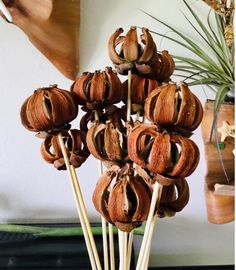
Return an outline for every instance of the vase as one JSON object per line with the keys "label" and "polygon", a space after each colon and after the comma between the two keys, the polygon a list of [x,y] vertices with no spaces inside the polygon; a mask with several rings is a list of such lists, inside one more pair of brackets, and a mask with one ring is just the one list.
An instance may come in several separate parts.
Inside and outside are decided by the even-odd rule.
{"label": "vase", "polygon": [[234,137],[227,137],[224,142],[221,143],[221,134],[218,129],[223,126],[223,121],[225,121],[230,125],[234,125],[234,105],[230,104],[222,104],[219,111],[216,125],[217,133],[213,132],[212,131],[214,112],[214,100],[207,100],[204,107],[204,115],[201,127],[205,151],[205,156],[207,167],[207,172],[205,176],[205,197],[208,221],[215,224],[222,224],[230,222],[234,220],[234,156],[233,152],[234,148]]}

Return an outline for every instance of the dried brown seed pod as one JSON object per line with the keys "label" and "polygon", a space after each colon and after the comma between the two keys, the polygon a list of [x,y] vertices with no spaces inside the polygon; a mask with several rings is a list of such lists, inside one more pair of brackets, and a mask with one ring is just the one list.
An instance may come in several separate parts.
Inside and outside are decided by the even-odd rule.
{"label": "dried brown seed pod", "polygon": [[61,148],[57,139],[57,136],[48,134],[41,146],[40,150],[42,158],[49,163],[53,163],[54,161],[62,158],[63,156],[61,149]]}
{"label": "dried brown seed pod", "polygon": [[[120,74],[126,74],[128,70],[135,68],[135,63],[148,63],[152,58],[156,51],[156,46],[150,33],[148,29],[142,27],[142,35],[140,35],[140,39],[141,43],[139,42],[137,32],[137,27],[132,26],[125,36],[121,36],[124,30],[121,28],[117,29],[110,37],[108,43],[108,50],[109,56],[111,60],[116,66],[117,70]],[[117,47],[120,47],[120,52],[117,51]]]}
{"label": "dried brown seed pod", "polygon": [[[62,135],[66,148],[68,157],[71,165],[77,168],[81,166],[86,160],[90,154],[87,147],[86,142],[86,134],[82,131],[75,129],[71,129],[70,132],[63,132]],[[58,138],[56,135],[48,135],[44,141],[41,146],[41,154],[44,160],[48,162],[53,164],[59,170],[66,169],[65,163],[62,152],[60,146]]]}
{"label": "dried brown seed pod", "polygon": [[[121,132],[125,132],[126,113],[126,112],[125,108],[119,108],[114,105],[108,105],[103,107],[104,110],[96,111],[96,112],[98,116],[99,123],[105,123],[108,121],[112,121],[115,125]],[[90,110],[81,118],[80,123],[80,129],[86,132],[86,134],[88,130],[91,125],[95,120],[95,112]]]}
{"label": "dried brown seed pod", "polygon": [[[130,164],[126,164],[122,169],[116,166],[111,167],[99,180],[95,189],[93,196],[93,202],[97,210],[110,222],[115,224],[120,230],[124,231],[129,232],[136,227],[140,226],[143,221],[146,220],[149,212],[150,204],[151,192],[145,184],[141,177],[138,175],[134,175],[134,172]],[[116,181],[110,192],[109,187],[113,179]]]}
{"label": "dried brown seed pod", "polygon": [[148,63],[139,63],[135,64],[136,70],[135,72],[141,76],[157,80],[159,82],[163,82],[167,81],[168,82],[175,69],[175,63],[168,51],[165,50],[161,52],[156,52]]}
{"label": "dried brown seed pod", "polygon": [[175,212],[180,212],[187,204],[189,200],[189,187],[187,182],[186,179],[182,178],[172,184],[168,186],[163,186],[161,198],[158,211],[158,216],[160,217],[171,216],[175,214]]}
{"label": "dried brown seed pod", "polygon": [[96,158],[103,161],[112,161],[123,162],[127,157],[126,134],[120,130],[116,124],[108,120],[106,124],[100,123],[96,123],[88,130],[86,138],[88,148],[91,154]]}
{"label": "dried brown seed pod", "polygon": [[169,83],[156,88],[147,98],[145,104],[145,115],[149,121],[160,125],[167,126],[173,126],[183,128],[192,131],[196,129],[199,125],[202,119],[203,113],[203,109],[201,103],[197,97],[193,94],[185,83],[180,83],[179,87],[175,83]]}
{"label": "dried brown seed pod", "polygon": [[35,90],[34,94],[27,98],[23,104],[21,108],[20,114],[22,123],[28,130],[37,132],[41,131],[45,131],[49,132],[64,129],[64,126],[74,119],[75,119],[78,113],[78,106],[75,100],[75,96],[71,92],[57,88],[57,85],[53,85],[53,86],[42,88]]}
{"label": "dried brown seed pod", "polygon": [[116,166],[111,166],[99,179],[96,185],[92,198],[95,208],[107,221],[111,223],[112,222],[109,215],[108,208],[108,201],[110,194],[110,185],[113,180],[117,175],[117,174],[120,169],[120,167]]}
{"label": "dried brown seed pod", "polygon": [[[131,103],[140,104],[140,105],[144,105],[145,100],[150,93],[159,85],[157,81],[152,79],[144,78],[135,74],[132,74],[131,83]],[[123,82],[124,90],[124,95],[122,99],[125,104],[127,103],[128,84],[128,80],[127,80]]]}
{"label": "dried brown seed pod", "polygon": [[90,109],[99,109],[103,106],[109,104],[114,104],[120,102],[123,95],[123,87],[121,82],[116,73],[112,69],[111,67],[106,67],[104,71],[95,71],[94,73],[88,72],[84,72],[74,83],[71,87],[71,91],[76,94],[78,103],[85,106]]}
{"label": "dried brown seed pod", "polygon": [[177,177],[186,177],[190,175],[195,169],[198,164],[200,155],[197,145],[191,140],[187,138],[180,135],[175,135],[164,132],[161,133],[157,131],[157,126],[150,124],[140,124],[132,129],[128,137],[128,154],[130,159],[137,164],[144,168],[148,168],[152,173],[156,173],[167,176],[176,178]]}

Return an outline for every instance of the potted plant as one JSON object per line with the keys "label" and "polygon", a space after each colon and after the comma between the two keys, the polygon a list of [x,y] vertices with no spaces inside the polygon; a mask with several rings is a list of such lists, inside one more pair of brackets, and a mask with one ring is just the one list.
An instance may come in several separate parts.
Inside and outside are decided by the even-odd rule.
{"label": "potted plant", "polygon": [[[170,30],[165,34],[154,31],[150,31],[162,37],[163,37],[183,47],[183,52],[190,52],[194,57],[188,57],[181,55],[173,55],[176,65],[174,76],[180,76],[189,86],[200,85],[206,85],[215,95],[215,100],[206,100],[204,111],[204,116],[202,124],[202,134],[205,147],[205,153],[207,165],[207,173],[205,179],[205,191],[208,219],[210,222],[219,224],[229,222],[234,220],[234,156],[233,154],[234,144],[234,41],[233,22],[234,18],[234,0],[201,0],[211,7],[209,12],[207,18],[203,18],[198,15],[187,1],[183,0],[188,10],[191,17],[184,15],[188,24],[191,26],[196,35],[197,39],[192,39],[186,34],[174,27],[145,12],[149,16]],[[202,45],[198,45],[200,40]],[[175,33],[174,37],[171,33]]]}

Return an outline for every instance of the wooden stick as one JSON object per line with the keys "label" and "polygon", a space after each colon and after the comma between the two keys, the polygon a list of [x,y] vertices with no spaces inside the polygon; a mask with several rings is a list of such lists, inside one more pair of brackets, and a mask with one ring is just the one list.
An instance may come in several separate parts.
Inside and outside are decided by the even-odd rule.
{"label": "wooden stick", "polygon": [[108,248],[107,233],[107,225],[106,221],[104,217],[101,217],[102,221],[102,233],[103,243],[103,247],[104,263],[104,270],[108,270],[109,268],[108,252]]}
{"label": "wooden stick", "polygon": [[127,122],[130,122],[131,118],[131,85],[132,81],[131,79],[132,75],[132,71],[130,70],[128,70],[128,86],[127,101]]}
{"label": "wooden stick", "polygon": [[124,246],[123,248],[123,233],[122,231],[118,229],[118,236],[119,252],[119,270],[124,270],[124,261],[123,254],[124,256],[123,250]]}
{"label": "wooden stick", "polygon": [[140,115],[140,110],[136,112],[135,121],[139,121]]}
{"label": "wooden stick", "polygon": [[124,255],[123,255],[124,257],[124,270],[127,270],[127,250],[128,238],[128,234],[127,232],[123,232],[123,236],[124,240],[123,238],[124,245],[123,243],[124,247],[123,251]]}
{"label": "wooden stick", "polygon": [[84,235],[85,241],[89,256],[91,264],[93,270],[95,270],[97,269],[95,259],[93,254],[94,254],[89,237],[87,229],[83,215],[80,201],[79,201],[76,190],[74,178],[70,165],[69,161],[65,147],[61,133],[59,133],[58,136],[59,141],[63,154],[65,162],[69,177],[71,181],[72,188],[76,201],[77,210],[79,217],[81,225]]}
{"label": "wooden stick", "polygon": [[132,247],[133,241],[134,231],[131,231],[129,234],[128,244],[127,253],[126,269],[129,270],[130,268],[131,259],[132,253]]}
{"label": "wooden stick", "polygon": [[115,270],[115,259],[114,244],[113,226],[110,222],[108,225],[109,237],[109,242],[110,258],[110,268],[111,270]]}
{"label": "wooden stick", "polygon": [[91,244],[93,250],[96,263],[97,267],[98,270],[100,270],[102,269],[98,253],[97,249],[93,235],[90,223],[88,217],[88,216],[83,198],[79,183],[75,169],[72,165],[71,167],[75,177],[75,183],[76,193],[78,196],[79,200],[81,204],[82,214],[83,212],[83,218],[84,218],[88,233]]}
{"label": "wooden stick", "polygon": [[[133,237],[129,237],[129,244],[127,248],[128,240],[128,233],[125,233],[124,240],[124,268],[127,270],[129,270],[130,266],[131,255],[132,251],[132,243]],[[131,69],[129,70],[128,71],[128,83],[127,100],[127,114],[126,119],[128,123],[130,122],[131,118],[131,91],[132,77],[132,73]],[[129,130],[127,130],[127,138],[129,134]],[[133,235],[133,233],[131,234]]]}
{"label": "wooden stick", "polygon": [[[102,231],[103,247],[104,263],[104,270],[108,270],[109,268],[108,251],[107,233],[107,224],[105,218],[101,216],[102,224]],[[103,172],[103,167],[102,162],[103,161],[99,160],[99,176],[102,176]]]}
{"label": "wooden stick", "polygon": [[155,226],[156,221],[157,219],[157,215],[154,215],[151,223],[150,230],[148,237],[147,244],[145,248],[144,255],[144,261],[142,262],[141,269],[145,269],[144,270],[148,269],[149,260],[151,248],[152,238]]}
{"label": "wooden stick", "polygon": [[151,226],[152,226],[152,223],[155,210],[160,193],[161,195],[162,186],[156,181],[154,185],[153,191],[150,208],[149,212],[148,217],[145,228],[143,239],[137,263],[136,270],[145,270],[141,268],[142,264],[143,261],[145,260],[144,255],[145,249],[147,244]]}
{"label": "wooden stick", "polygon": [[[109,268],[108,251],[107,233],[107,224],[105,218],[101,216],[102,224],[102,232],[103,246],[104,264],[104,270],[108,270]],[[102,161],[100,160],[98,161],[99,167],[99,176],[102,176],[103,172],[103,168]],[[99,122],[99,116],[98,111],[95,111],[95,120]],[[101,144],[101,141],[97,142],[100,144]]]}

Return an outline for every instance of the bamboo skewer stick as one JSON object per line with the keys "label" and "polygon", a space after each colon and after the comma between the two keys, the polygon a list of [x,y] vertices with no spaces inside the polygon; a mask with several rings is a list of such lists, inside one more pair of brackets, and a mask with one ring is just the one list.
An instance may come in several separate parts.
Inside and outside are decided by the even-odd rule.
{"label": "bamboo skewer stick", "polygon": [[82,229],[84,234],[85,241],[87,248],[91,264],[93,270],[95,270],[97,269],[95,259],[93,254],[94,254],[89,237],[82,210],[81,205],[78,198],[76,189],[75,184],[73,172],[72,172],[69,161],[65,147],[61,133],[59,133],[58,137],[61,149],[62,149],[63,154],[66,166],[71,182],[72,188],[76,201],[77,210],[81,224]]}
{"label": "bamboo skewer stick", "polygon": [[129,234],[128,245],[127,250],[127,254],[126,269],[129,270],[130,268],[131,259],[132,251],[132,247],[133,241],[134,231],[131,231]]}
{"label": "bamboo skewer stick", "polygon": [[118,231],[118,236],[119,252],[119,270],[124,270],[124,255],[123,251],[124,247],[123,242],[123,232],[119,230]]}
{"label": "bamboo skewer stick", "polygon": [[148,217],[145,228],[143,239],[137,263],[136,270],[145,270],[142,268],[142,264],[145,259],[144,256],[145,250],[147,245],[151,227],[152,227],[152,223],[155,210],[158,200],[159,196],[161,195],[162,185],[161,185],[156,181],[154,185],[153,191],[150,208],[149,212]]}
{"label": "bamboo skewer stick", "polygon": [[[128,240],[126,235],[126,239],[125,246],[126,246],[125,250],[127,254],[126,253],[125,260],[125,266],[127,270],[131,269],[130,268],[131,257],[132,253],[133,235],[133,231],[129,233],[129,238]],[[130,70],[128,70],[128,84],[127,101],[127,118],[127,122],[130,122],[131,118],[131,93],[132,75],[132,71]],[[127,129],[127,137],[129,133],[129,132]],[[138,117],[138,114],[135,116]],[[128,248],[127,246],[128,244]]]}
{"label": "bamboo skewer stick", "polygon": [[135,121],[139,121],[140,115],[140,110],[137,112],[136,113]]}
{"label": "bamboo skewer stick", "polygon": [[103,243],[103,247],[104,263],[104,270],[108,270],[109,268],[108,252],[108,248],[107,233],[107,225],[106,221],[104,217],[100,218],[102,219],[102,233]]}
{"label": "bamboo skewer stick", "polygon": [[[103,247],[104,263],[104,270],[108,270],[109,268],[108,251],[107,233],[107,224],[105,218],[101,216],[102,224],[102,231]],[[102,176],[103,172],[103,167],[102,162],[103,161],[99,160],[99,176]]]}
{"label": "bamboo skewer stick", "polygon": [[79,183],[75,169],[73,166],[71,166],[73,174],[74,174],[75,182],[76,193],[81,204],[82,211],[86,226],[91,244],[94,254],[94,255],[98,270],[100,270],[102,269],[98,253],[97,249],[93,235],[88,217],[88,216],[83,198]]}
{"label": "bamboo skewer stick", "polygon": [[130,122],[131,118],[131,85],[132,81],[131,79],[132,75],[132,71],[130,70],[128,70],[128,86],[127,101],[127,122]]}
{"label": "bamboo skewer stick", "polygon": [[147,244],[145,248],[144,255],[144,259],[141,266],[141,269],[145,270],[148,269],[149,260],[151,248],[152,238],[155,226],[156,221],[157,219],[157,215],[154,215],[150,226],[150,231],[148,237]]}
{"label": "bamboo skewer stick", "polygon": [[[133,232],[129,233],[129,242],[127,238],[128,234],[126,232],[126,235],[124,245],[125,245],[124,249],[126,254],[125,255],[125,262],[124,260],[126,270],[129,270],[130,268],[130,264],[132,252],[133,234]],[[127,100],[127,114],[126,119],[128,123],[130,122],[131,118],[131,91],[132,75],[132,71],[130,70],[128,70],[128,83]],[[129,132],[127,129],[127,138],[129,133]],[[127,246],[128,244],[128,248]]]}
{"label": "bamboo skewer stick", "polygon": [[128,238],[128,234],[127,232],[123,232],[123,234],[124,240],[123,238],[124,246],[123,252],[124,254],[124,270],[128,270],[127,267],[127,250]]}
{"label": "bamboo skewer stick", "polygon": [[[102,226],[102,231],[103,247],[104,265],[104,270],[108,270],[109,268],[108,250],[107,233],[107,224],[105,218],[101,216]],[[100,159],[98,162],[99,177],[101,177],[103,173],[103,167],[102,162]],[[95,111],[95,120],[99,122],[99,118],[98,111]],[[101,143],[100,141],[99,144]]]}
{"label": "bamboo skewer stick", "polygon": [[108,225],[109,237],[109,243],[110,259],[110,268],[111,270],[115,270],[115,260],[114,245],[114,240],[113,229],[113,225],[109,223]]}

